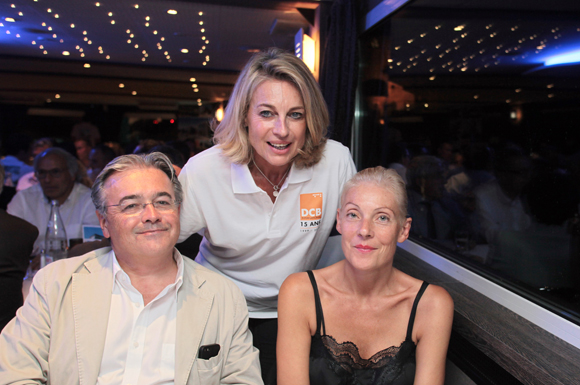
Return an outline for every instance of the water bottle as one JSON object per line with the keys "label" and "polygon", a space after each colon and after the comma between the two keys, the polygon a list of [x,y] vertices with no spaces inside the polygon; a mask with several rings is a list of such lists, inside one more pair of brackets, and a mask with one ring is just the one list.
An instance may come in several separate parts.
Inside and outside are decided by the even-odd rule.
{"label": "water bottle", "polygon": [[57,200],[51,200],[51,211],[47,225],[45,240],[45,246],[44,251],[41,255],[41,267],[42,267],[56,260],[66,258],[67,255],[68,243],[66,232],[62,218],[59,211],[59,205]]}

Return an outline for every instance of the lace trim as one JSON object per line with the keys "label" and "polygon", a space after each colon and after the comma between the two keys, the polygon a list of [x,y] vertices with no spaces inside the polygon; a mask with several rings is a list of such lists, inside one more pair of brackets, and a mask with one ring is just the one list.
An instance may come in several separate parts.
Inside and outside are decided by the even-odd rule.
{"label": "lace trim", "polygon": [[377,369],[386,366],[392,362],[394,358],[400,350],[404,342],[397,346],[392,346],[376,353],[368,359],[361,358],[358,347],[353,343],[349,341],[339,343],[331,335],[322,335],[321,339],[328,352],[337,363],[344,369],[351,373],[353,370],[368,369]]}

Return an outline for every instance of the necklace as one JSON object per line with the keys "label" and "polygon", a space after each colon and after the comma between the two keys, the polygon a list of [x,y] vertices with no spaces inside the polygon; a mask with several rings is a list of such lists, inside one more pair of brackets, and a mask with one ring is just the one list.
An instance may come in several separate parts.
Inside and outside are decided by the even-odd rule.
{"label": "necklace", "polygon": [[280,180],[276,185],[270,181],[257,165],[255,161],[252,158],[252,161],[254,164],[256,168],[260,173],[272,186],[274,191],[273,192],[273,196],[276,197],[279,195],[280,184],[283,182],[291,167],[292,166],[290,166]]}

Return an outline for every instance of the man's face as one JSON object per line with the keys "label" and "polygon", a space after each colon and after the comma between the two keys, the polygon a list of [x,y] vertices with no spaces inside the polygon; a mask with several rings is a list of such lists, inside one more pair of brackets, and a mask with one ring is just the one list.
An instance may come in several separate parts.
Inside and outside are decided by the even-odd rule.
{"label": "man's face", "polygon": [[91,150],[91,148],[85,140],[78,140],[74,143],[78,158],[85,164],[89,157],[89,153]]}
{"label": "man's face", "polygon": [[[146,169],[136,169],[115,173],[105,182],[103,191],[105,200],[105,206],[120,205],[106,208],[106,218],[98,214],[105,237],[110,237],[113,248],[119,259],[129,258],[133,255],[139,258],[148,257],[158,258],[166,254],[172,258],[173,248],[177,241],[180,229],[179,214],[179,208],[174,205],[169,208],[156,209],[152,204],[148,204],[141,210],[143,203],[160,202],[169,202],[173,204],[175,200],[174,189],[167,175],[159,169],[148,168]],[[133,212],[130,207],[138,207],[137,211]]]}
{"label": "man's face", "polygon": [[68,169],[66,161],[63,157],[57,154],[50,154],[45,156],[38,162],[38,166],[36,171],[36,175],[45,196],[51,200],[58,200],[61,205],[68,197],[74,186],[74,180]]}

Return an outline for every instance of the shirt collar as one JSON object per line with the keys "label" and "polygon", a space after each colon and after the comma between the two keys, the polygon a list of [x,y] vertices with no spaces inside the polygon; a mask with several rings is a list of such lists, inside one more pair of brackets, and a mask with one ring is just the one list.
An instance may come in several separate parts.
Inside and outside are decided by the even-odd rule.
{"label": "shirt collar", "polygon": [[[183,259],[181,254],[174,248],[173,253],[173,258],[177,265],[177,272],[175,282],[168,286],[175,286],[176,293],[181,286],[183,281],[184,266]],[[121,277],[125,277],[130,283],[130,278],[124,271],[121,267],[116,257],[115,252],[111,250],[113,263],[112,270],[114,281],[121,280]]]}
{"label": "shirt collar", "polygon": [[[75,181],[73,187],[70,192],[65,201],[61,204],[59,204],[59,207],[61,207],[68,204],[73,198],[72,197],[74,193],[75,193],[77,189],[79,184]],[[52,200],[45,195],[40,184],[37,184],[37,185],[41,192],[45,202],[49,205],[51,205]]]}
{"label": "shirt collar", "polygon": [[[231,179],[233,191],[236,194],[249,194],[262,191],[256,184],[251,174],[247,164],[241,164],[231,163]],[[311,180],[313,175],[313,167],[298,169],[294,163],[293,163],[287,178],[282,187],[286,184],[291,184],[302,183]]]}

